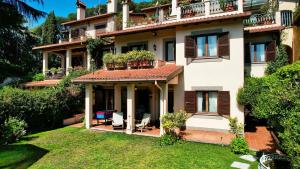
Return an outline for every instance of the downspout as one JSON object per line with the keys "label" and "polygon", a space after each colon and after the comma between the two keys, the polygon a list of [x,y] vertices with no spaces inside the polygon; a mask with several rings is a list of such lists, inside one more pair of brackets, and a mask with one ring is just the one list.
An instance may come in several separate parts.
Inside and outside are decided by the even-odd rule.
{"label": "downspout", "polygon": [[[157,81],[155,79],[155,86],[159,89],[161,94],[162,94],[162,100],[164,97],[164,93],[162,87],[158,85]],[[164,110],[164,103],[160,106],[162,106],[162,110],[164,113],[165,108]],[[161,98],[160,97],[160,99],[161,99]],[[160,123],[161,123],[161,122],[160,121]]]}

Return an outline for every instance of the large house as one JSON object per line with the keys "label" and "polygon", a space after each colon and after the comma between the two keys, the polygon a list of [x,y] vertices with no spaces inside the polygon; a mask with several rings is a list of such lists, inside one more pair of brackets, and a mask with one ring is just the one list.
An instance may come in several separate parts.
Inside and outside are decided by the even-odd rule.
{"label": "large house", "polygon": [[[66,74],[73,68],[80,66],[90,69],[92,56],[86,49],[86,38],[101,38],[110,37],[114,41],[99,50],[100,52],[125,53],[134,50],[148,50],[154,53],[157,58],[152,67],[137,69],[127,68],[120,70],[108,70],[104,64],[102,69],[75,79],[73,83],[81,83],[86,85],[85,98],[85,122],[86,128],[92,127],[95,112],[101,110],[115,110],[123,113],[126,124],[126,133],[135,133],[135,119],[141,119],[144,113],[150,113],[153,124],[159,123],[159,117],[167,112],[175,112],[183,109],[190,115],[186,123],[186,128],[190,129],[227,132],[229,128],[229,117],[237,117],[240,123],[244,123],[245,116],[243,107],[237,104],[237,95],[239,88],[243,87],[245,77],[250,75],[259,77],[264,75],[264,71],[268,62],[274,59],[276,55],[276,47],[280,41],[287,47],[291,62],[299,58],[299,54],[294,49],[293,39],[292,12],[298,4],[294,2],[285,0],[279,0],[279,6],[276,11],[270,10],[266,13],[261,12],[260,7],[268,1],[264,0],[232,0],[226,1],[208,0],[186,3],[176,0],[172,0],[172,4],[157,5],[153,7],[142,9],[140,14],[129,11],[129,0],[122,1],[122,26],[117,25],[117,0],[110,0],[107,4],[107,13],[85,18],[86,5],[77,0],[77,20],[62,24],[67,27],[67,38],[56,44],[34,47],[43,51],[43,71],[46,76],[48,69],[48,54],[52,52],[61,56],[62,63],[61,67],[66,70]],[[163,133],[162,127],[159,134]]]}

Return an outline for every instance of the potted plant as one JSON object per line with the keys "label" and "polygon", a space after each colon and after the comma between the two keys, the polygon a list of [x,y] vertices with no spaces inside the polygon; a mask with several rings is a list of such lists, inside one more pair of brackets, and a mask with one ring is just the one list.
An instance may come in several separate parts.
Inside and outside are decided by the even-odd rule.
{"label": "potted plant", "polygon": [[232,0],[218,0],[219,4],[220,4],[220,8],[224,11],[226,12],[230,12],[235,10],[235,8],[234,4]]}
{"label": "potted plant", "polygon": [[153,52],[148,51],[144,50],[140,50],[142,51],[139,51],[139,63],[141,64],[138,64],[142,67],[149,67],[153,66],[153,61],[155,60],[155,56]]}
{"label": "potted plant", "polygon": [[115,69],[126,69],[127,65],[126,64],[127,61],[126,56],[125,54],[118,54],[113,57],[115,57],[114,59],[114,63]]}
{"label": "potted plant", "polygon": [[164,114],[161,118],[162,124],[162,126],[166,132],[167,133],[172,133],[177,135],[178,137],[180,134],[180,132],[183,128],[187,119],[187,113],[184,111],[180,110],[179,112],[169,113]]}
{"label": "potted plant", "polygon": [[105,67],[109,70],[113,70],[114,68],[114,58],[115,58],[114,54],[110,53],[106,53],[103,57],[103,63],[107,66]]}
{"label": "potted plant", "polygon": [[128,67],[133,68],[138,68],[139,66],[139,62],[138,58],[139,56],[139,52],[135,50],[131,51],[126,54],[128,66]]}

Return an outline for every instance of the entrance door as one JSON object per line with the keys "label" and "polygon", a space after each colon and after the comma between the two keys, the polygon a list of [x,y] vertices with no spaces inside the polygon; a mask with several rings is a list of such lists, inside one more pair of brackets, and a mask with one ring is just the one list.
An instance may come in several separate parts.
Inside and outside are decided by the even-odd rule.
{"label": "entrance door", "polygon": [[150,113],[150,100],[149,96],[150,92],[148,89],[139,89],[134,93],[136,93],[135,98],[136,102],[135,106],[136,114],[136,119],[142,119],[144,113]]}

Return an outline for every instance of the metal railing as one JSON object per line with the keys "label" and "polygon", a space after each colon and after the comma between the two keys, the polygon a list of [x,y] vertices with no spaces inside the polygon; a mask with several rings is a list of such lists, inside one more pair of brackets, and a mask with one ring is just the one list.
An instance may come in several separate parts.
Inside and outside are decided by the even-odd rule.
{"label": "metal railing", "polygon": [[205,14],[205,3],[203,2],[197,2],[199,3],[188,4],[190,5],[185,5],[181,7],[181,17],[183,18],[197,16],[204,16]]}
{"label": "metal railing", "polygon": [[281,12],[280,10],[281,21],[281,25],[284,26],[290,26],[292,25],[293,17],[293,12],[290,10],[282,10]]}
{"label": "metal railing", "polygon": [[237,10],[237,0],[225,0],[222,2],[223,1],[214,0],[212,1],[210,1],[210,14],[214,14],[218,13],[229,12]]}
{"label": "metal railing", "polygon": [[244,21],[243,22],[245,26],[253,26],[264,25],[275,24],[275,16],[271,14],[254,14],[249,17],[250,18],[244,19]]}

